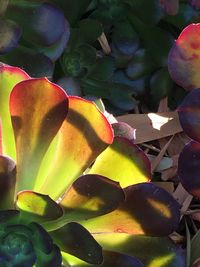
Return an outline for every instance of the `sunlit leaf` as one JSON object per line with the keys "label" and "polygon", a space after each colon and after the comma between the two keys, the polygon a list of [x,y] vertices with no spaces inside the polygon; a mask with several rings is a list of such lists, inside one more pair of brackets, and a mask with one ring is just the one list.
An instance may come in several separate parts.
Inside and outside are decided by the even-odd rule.
{"label": "sunlit leaf", "polygon": [[200,181],[199,177],[200,159],[200,142],[190,141],[184,148],[180,154],[179,158],[178,167],[178,175],[183,186],[189,193],[197,197],[200,197]]}
{"label": "sunlit leaf", "polygon": [[42,194],[31,191],[22,191],[18,193],[16,203],[17,208],[20,210],[23,218],[31,221],[40,222],[55,220],[62,216],[63,213],[62,208],[47,195],[42,195]]}
{"label": "sunlit leaf", "polygon": [[45,78],[41,78],[39,79],[31,79],[17,84],[12,91],[10,98],[10,110],[13,127],[15,135],[17,154],[17,191],[24,190],[31,190],[35,184],[38,171],[41,161],[51,142],[55,136],[63,122],[67,114],[68,104],[67,96],[64,91],[54,84],[50,82]]}
{"label": "sunlit leaf", "polygon": [[49,194],[53,199],[57,199],[65,192],[67,187],[87,169],[96,158],[113,140],[113,134],[111,126],[104,116],[97,108],[95,104],[86,100],[76,97],[69,97],[69,109],[67,117],[59,131],[57,148],[53,162],[54,162],[49,168],[47,177],[42,186],[41,187],[41,182],[44,177],[40,175],[40,183],[36,185],[35,191],[39,191],[45,194]]}
{"label": "sunlit leaf", "polygon": [[15,144],[14,135],[12,127],[9,109],[9,100],[10,94],[14,86],[19,82],[23,80],[26,80],[30,78],[24,71],[16,67],[14,67],[6,65],[1,65],[0,68],[0,85],[1,83],[0,92],[0,113],[1,125],[2,137],[3,153],[4,155],[8,155],[14,159],[16,158]]}
{"label": "sunlit leaf", "polygon": [[81,220],[90,218],[98,216],[112,211],[117,208],[120,203],[124,201],[125,196],[123,190],[119,186],[119,184],[102,176],[98,175],[85,175],[78,178],[67,191],[64,196],[64,197],[60,203],[63,208],[65,212],[64,216],[70,220]]}
{"label": "sunlit leaf", "polygon": [[86,229],[79,224],[74,222],[71,222],[60,228],[54,231],[50,232],[51,237],[52,236],[56,243],[63,252],[66,252],[92,264],[101,264],[103,260],[102,252],[102,248],[101,247],[90,234]]}
{"label": "sunlit leaf", "polygon": [[120,183],[121,187],[126,187],[135,184],[149,181],[151,176],[150,168],[150,164],[149,160],[145,154],[138,146],[134,145],[132,141],[122,137],[115,137],[113,143],[102,153],[98,157],[92,167],[89,173],[94,174],[100,174]]}
{"label": "sunlit leaf", "polygon": [[143,263],[145,267],[185,267],[185,256],[182,250],[173,243],[169,238],[165,237],[157,237],[137,235],[132,235],[120,233],[101,234],[97,233],[93,235],[97,241],[101,244],[104,249],[109,250],[113,250],[118,252],[127,254],[137,258]]}
{"label": "sunlit leaf", "polygon": [[171,195],[165,190],[150,183],[143,183],[131,186],[124,189],[126,198],[124,202],[114,211],[108,214],[84,221],[83,224],[92,234],[100,233],[120,233],[141,234],[145,234],[153,236],[164,236],[168,235],[174,231],[178,227],[180,216],[180,206]]}
{"label": "sunlit leaf", "polygon": [[179,121],[185,133],[191,138],[199,142],[200,142],[200,130],[199,126],[200,114],[200,89],[195,89],[186,96],[181,104],[178,108]]}
{"label": "sunlit leaf", "polygon": [[168,63],[169,72],[173,80],[178,84],[184,88],[189,91],[190,90],[200,87],[200,81],[199,76],[197,71],[200,67],[200,37],[199,39],[200,31],[200,23],[196,24],[191,24],[185,28],[181,33],[171,49],[169,54]]}

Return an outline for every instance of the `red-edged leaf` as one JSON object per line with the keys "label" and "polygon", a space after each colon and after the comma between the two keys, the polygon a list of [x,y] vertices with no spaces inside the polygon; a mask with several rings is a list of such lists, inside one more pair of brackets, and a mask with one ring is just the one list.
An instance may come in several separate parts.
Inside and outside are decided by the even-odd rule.
{"label": "red-edged leaf", "polygon": [[170,51],[169,56],[168,65],[170,74],[173,80],[178,84],[187,90],[191,90],[200,87],[200,80],[198,71],[200,68],[200,23],[196,24],[191,24],[184,29],[181,33]]}
{"label": "red-edged leaf", "polygon": [[155,236],[164,236],[168,235],[174,231],[178,227],[180,216],[180,209],[179,205],[171,195],[165,190],[150,183],[143,183],[131,186],[124,189],[126,197],[125,201],[114,211],[108,214],[95,218],[83,222],[83,225],[92,233],[109,233],[114,232],[134,234],[145,234]]}
{"label": "red-edged leaf", "polygon": [[34,190],[49,194],[54,199],[56,199],[64,193],[67,187],[87,169],[96,158],[113,140],[113,134],[112,129],[109,123],[102,113],[98,109],[94,103],[77,97],[69,97],[69,109],[67,117],[60,130],[58,136],[58,142],[53,163],[50,167],[47,177],[43,185],[40,185]]}
{"label": "red-edged leaf", "polygon": [[98,175],[85,175],[78,178],[72,185],[68,190],[65,195],[60,204],[63,208],[65,212],[64,218],[68,218],[72,220],[81,220],[90,218],[105,214],[110,212],[117,208],[120,203],[124,201],[125,196],[123,191],[120,187],[119,184],[102,176]]}
{"label": "red-edged leaf", "polygon": [[30,78],[28,74],[27,74],[22,70],[16,67],[13,67],[4,64],[0,66],[0,112],[2,136],[3,152],[4,155],[8,155],[14,159],[16,158],[16,153],[14,135],[11,122],[9,107],[9,100],[10,94],[14,86],[19,82],[23,80],[26,80]]}
{"label": "red-edged leaf", "polygon": [[149,160],[143,151],[136,145],[131,141],[125,138],[121,137],[115,137],[113,142],[96,160],[91,169],[88,173],[95,174],[99,174],[109,178],[120,183],[120,186],[124,188],[130,185],[149,181],[151,176],[151,169]]}
{"label": "red-edged leaf", "polygon": [[36,181],[35,181],[41,162],[48,147],[58,131],[66,117],[68,104],[66,93],[59,87],[49,81],[45,78],[41,78],[37,79],[31,79],[18,83],[13,90],[10,97],[10,110],[13,128],[15,135],[17,154],[17,191],[32,189]]}

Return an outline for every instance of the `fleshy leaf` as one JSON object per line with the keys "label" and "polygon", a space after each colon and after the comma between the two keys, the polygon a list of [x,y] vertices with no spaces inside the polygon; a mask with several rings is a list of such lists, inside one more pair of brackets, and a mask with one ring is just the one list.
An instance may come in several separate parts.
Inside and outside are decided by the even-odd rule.
{"label": "fleshy leaf", "polygon": [[7,157],[3,156],[0,156],[0,209],[2,210],[14,208],[14,194],[15,190],[16,174],[16,169],[15,162],[11,159]]}
{"label": "fleshy leaf", "polygon": [[65,29],[65,18],[63,12],[58,8],[56,6],[49,3],[32,3],[26,2],[26,4],[21,3],[18,1],[8,6],[7,15],[19,24],[22,29],[23,33],[23,38],[28,41],[41,45],[48,46],[53,44],[60,39]]}
{"label": "fleshy leaf", "polygon": [[173,243],[169,238],[165,237],[156,237],[136,235],[132,235],[120,233],[108,234],[97,234],[93,235],[97,241],[101,244],[104,249],[109,250],[114,250],[114,251],[127,254],[137,258],[143,263],[145,267],[186,267],[185,260],[185,256],[182,250]]}
{"label": "fleshy leaf", "polygon": [[3,153],[4,155],[8,155],[14,159],[16,158],[16,153],[14,135],[12,127],[9,109],[9,99],[11,91],[16,84],[21,81],[26,80],[30,78],[28,74],[27,74],[22,70],[16,67],[9,66],[4,64],[0,66],[0,86],[1,84],[0,91],[0,112],[2,136]]}
{"label": "fleshy leaf", "polygon": [[178,175],[183,186],[188,192],[194,196],[199,197],[200,197],[200,182],[199,178],[200,160],[200,142],[190,141],[184,148],[180,154],[179,158],[178,167]]}
{"label": "fleshy leaf", "polygon": [[92,234],[99,233],[114,233],[145,234],[155,236],[164,236],[168,235],[174,231],[178,227],[180,216],[180,209],[179,205],[173,197],[165,190],[150,183],[143,183],[131,186],[124,189],[126,198],[124,202],[114,211],[108,214],[91,219],[82,223]]}
{"label": "fleshy leaf", "polygon": [[0,19],[1,28],[1,32],[0,49],[0,54],[8,53],[9,52],[15,48],[18,44],[19,39],[21,35],[21,31],[18,25],[14,22],[10,20],[6,20]]}
{"label": "fleshy leaf", "polygon": [[200,115],[200,89],[195,89],[186,96],[181,104],[178,108],[178,112],[180,123],[185,133],[191,138],[199,142],[200,142],[200,129],[199,125]]}
{"label": "fleshy leaf", "polygon": [[94,264],[101,264],[103,260],[102,253],[102,249],[101,247],[90,234],[86,229],[79,224],[74,222],[70,223],[69,223],[62,227],[54,231],[50,232],[51,237],[52,236],[56,243],[63,252],[66,252],[79,258],[89,263]]}
{"label": "fleshy leaf", "polygon": [[[99,266],[104,267],[114,267],[112,266],[119,267],[144,267],[144,265],[140,261],[135,258],[128,255],[111,251],[103,251],[103,263]],[[62,257],[65,263],[66,262],[71,265],[69,266],[78,267],[97,267],[100,265],[92,264],[92,265],[78,259],[73,256],[66,253],[62,253]]]}
{"label": "fleshy leaf", "polygon": [[89,172],[91,174],[100,174],[120,183],[120,186],[123,188],[135,184],[149,181],[151,175],[150,168],[150,164],[149,160],[145,154],[138,146],[134,145],[132,141],[122,137],[115,137],[113,143],[102,153],[98,157]]}
{"label": "fleshy leaf", "polygon": [[110,212],[118,207],[118,206],[125,198],[123,190],[119,186],[119,184],[102,176],[98,175],[85,175],[78,178],[67,191],[62,200],[59,204],[63,207],[65,213],[64,217],[68,218],[72,220],[81,220],[90,218],[94,217]]}
{"label": "fleshy leaf", "polygon": [[4,55],[0,56],[0,61],[4,62],[4,63],[19,67],[24,70],[31,76],[36,78],[37,77],[42,77],[44,76],[48,78],[52,78],[54,67],[54,65],[52,61],[46,56],[29,48],[18,46],[17,48],[8,53]]}
{"label": "fleshy leaf", "polygon": [[16,204],[17,208],[21,211],[21,216],[25,219],[26,219],[30,221],[41,222],[55,220],[61,217],[63,214],[62,208],[47,195],[42,195],[42,194],[31,191],[22,191],[18,193],[17,198]]}
{"label": "fleshy leaf", "polygon": [[169,54],[168,63],[169,72],[173,80],[178,84],[184,88],[189,91],[200,87],[200,79],[197,71],[200,67],[200,28],[200,23],[196,24],[191,24],[184,29],[181,33],[171,49]]}
{"label": "fleshy leaf", "polygon": [[160,4],[166,12],[167,14],[168,12],[168,14],[173,16],[177,14],[179,10],[179,0],[159,0]]}
{"label": "fleshy leaf", "polygon": [[17,191],[26,190],[31,190],[35,184],[38,171],[41,161],[51,142],[55,136],[63,122],[67,114],[68,104],[67,96],[61,88],[50,82],[45,78],[38,79],[32,79],[18,83],[14,88],[10,97],[10,109],[12,122],[15,135],[17,154]]}
{"label": "fleshy leaf", "polygon": [[53,165],[49,169],[48,175],[43,185],[39,184],[35,189],[35,191],[39,191],[45,194],[49,194],[54,199],[60,198],[68,186],[72,184],[74,180],[84,172],[101,152],[113,141],[113,133],[109,123],[101,112],[99,111],[94,103],[85,100],[77,97],[69,97],[69,109],[67,117],[60,130],[58,136],[58,143]]}
{"label": "fleshy leaf", "polygon": [[42,53],[48,57],[53,61],[55,61],[60,57],[64,50],[67,45],[69,39],[70,33],[70,26],[68,22],[66,20],[65,23],[65,30],[63,34],[59,40],[57,42],[50,46],[34,46],[34,47],[38,52]]}

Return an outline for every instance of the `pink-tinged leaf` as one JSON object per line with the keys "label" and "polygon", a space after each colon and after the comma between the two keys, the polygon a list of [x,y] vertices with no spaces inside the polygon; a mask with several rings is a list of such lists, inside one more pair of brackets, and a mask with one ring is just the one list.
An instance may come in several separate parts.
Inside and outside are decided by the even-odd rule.
{"label": "pink-tinged leaf", "polygon": [[[98,243],[104,248],[102,249],[114,251],[132,256],[138,259],[143,263],[145,267],[186,267],[185,260],[185,255],[183,251],[170,240],[170,238],[164,237],[157,237],[137,235],[132,235],[120,233],[102,234],[96,233],[94,236]],[[83,267],[81,265],[76,267]]]}
{"label": "pink-tinged leaf", "polygon": [[[112,251],[104,250],[103,253],[103,263],[99,266],[104,267],[144,267],[144,266],[141,261],[140,261],[134,257],[121,253]],[[62,256],[64,263],[71,265],[69,266],[78,267],[97,267],[100,265],[92,264],[92,265],[87,263],[87,262],[82,261],[71,255],[66,253],[62,253]]]}
{"label": "pink-tinged leaf", "polygon": [[15,136],[17,155],[17,191],[26,190],[31,190],[36,182],[36,177],[43,158],[51,142],[57,133],[67,115],[68,105],[68,101],[66,93],[61,88],[47,80],[46,78],[41,78],[37,79],[31,79],[18,83],[13,90],[10,97],[10,108],[11,118]]}
{"label": "pink-tinged leaf", "polygon": [[59,247],[61,251],[66,252],[79,258],[91,264],[101,264],[103,260],[102,252],[102,248],[101,247],[87,230],[79,224],[74,222],[71,222],[56,230],[50,232],[51,237],[53,237],[53,239]]}
{"label": "pink-tinged leaf", "polygon": [[104,214],[108,213],[116,209],[120,203],[124,201],[125,197],[123,190],[120,188],[119,184],[102,176],[98,175],[85,175],[78,178],[67,191],[64,196],[61,202],[59,203],[62,207],[65,213],[63,218],[68,218],[74,221],[77,220],[83,220],[94,217]]}
{"label": "pink-tinged leaf", "polygon": [[14,194],[15,190],[16,174],[16,169],[15,162],[11,159],[7,157],[3,156],[0,156],[0,208],[1,210],[10,209],[14,208]]}
{"label": "pink-tinged leaf", "polygon": [[178,110],[179,120],[182,127],[186,134],[191,138],[199,142],[200,142],[200,123],[199,125],[200,117],[200,89],[195,89],[187,95],[181,104],[178,108]]}
{"label": "pink-tinged leaf", "polygon": [[179,0],[159,0],[160,4],[162,7],[166,12],[167,13],[170,15],[176,15],[178,13],[179,7]]}
{"label": "pink-tinged leaf", "polygon": [[48,174],[43,185],[39,185],[35,190],[50,195],[53,199],[57,199],[65,192],[66,188],[72,184],[91,164],[96,158],[113,140],[113,131],[108,121],[93,103],[77,97],[69,97],[69,109],[67,117],[60,130],[58,136],[58,142],[54,160],[52,165],[50,166]]}
{"label": "pink-tinged leaf", "polygon": [[194,141],[190,141],[184,148],[180,154],[178,164],[178,175],[183,186],[191,195],[198,197],[200,197],[200,181],[199,177],[200,163],[200,143]]}
{"label": "pink-tinged leaf", "polygon": [[62,208],[47,195],[42,195],[42,194],[31,191],[22,191],[18,193],[17,198],[16,204],[17,208],[21,211],[22,217],[30,221],[41,222],[39,223],[58,219],[59,218],[63,215],[63,211]]}
{"label": "pink-tinged leaf", "polygon": [[131,141],[125,138],[121,137],[115,137],[113,142],[104,152],[99,155],[89,172],[91,174],[99,174],[109,178],[120,183],[120,186],[123,188],[135,184],[149,181],[151,176],[151,169],[149,160],[143,151],[136,145]]}
{"label": "pink-tinged leaf", "polygon": [[91,233],[109,233],[114,232],[134,234],[145,234],[153,236],[166,236],[175,231],[178,226],[180,217],[180,209],[179,205],[173,197],[165,190],[150,183],[143,183],[131,186],[124,189],[126,198],[124,202],[114,211],[108,214],[84,221],[83,224]]}
{"label": "pink-tinged leaf", "polygon": [[196,24],[191,24],[184,29],[181,33],[171,49],[169,54],[168,63],[169,72],[173,80],[178,84],[184,88],[189,91],[200,87],[200,80],[199,76],[198,69],[200,69],[200,23]]}
{"label": "pink-tinged leaf", "polygon": [[11,122],[9,107],[9,100],[10,94],[13,88],[18,82],[29,79],[29,75],[19,68],[6,65],[4,65],[4,64],[0,66],[0,113],[1,125],[3,145],[3,153],[4,155],[8,155],[14,159],[16,158],[16,153],[14,135]]}

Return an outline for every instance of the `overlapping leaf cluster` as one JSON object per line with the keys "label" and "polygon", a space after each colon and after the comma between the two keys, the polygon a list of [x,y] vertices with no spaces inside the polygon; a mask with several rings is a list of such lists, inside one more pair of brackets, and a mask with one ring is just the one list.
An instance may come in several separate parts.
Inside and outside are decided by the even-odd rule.
{"label": "overlapping leaf cluster", "polygon": [[[178,38],[175,42],[169,54],[169,71],[175,82],[181,86],[187,91],[189,92],[181,104],[178,108],[178,112],[181,125],[186,134],[191,138],[191,141],[185,146],[180,155],[178,166],[178,175],[183,186],[197,201],[199,204],[200,190],[200,181],[199,177],[200,171],[200,122],[200,81],[199,77],[200,55],[200,24],[191,24],[183,30]],[[188,253],[188,262],[193,266],[198,266],[199,262],[199,239],[200,231],[198,230],[191,243],[191,253]],[[194,4],[197,4],[196,1],[190,1]]]}
{"label": "overlapping leaf cluster", "polygon": [[169,95],[169,106],[175,108],[184,95],[184,91],[171,80],[167,68],[167,56],[174,39],[185,25],[199,19],[198,1],[158,0],[149,1],[141,0],[134,1],[130,0],[121,1],[117,0],[45,0],[2,0],[2,11],[0,9],[2,34],[0,44],[0,61],[23,68],[33,77],[45,76],[57,82],[68,90],[68,94],[83,96],[91,95],[103,99],[107,107],[113,114],[122,114],[128,111],[134,111],[139,103],[142,111],[157,109],[157,104],[161,98]]}
{"label": "overlapping leaf cluster", "polygon": [[167,237],[178,227],[180,216],[180,206],[168,192],[150,182],[150,165],[147,156],[128,137],[118,136],[114,136],[112,128],[104,116],[93,103],[78,97],[68,96],[61,88],[44,78],[31,78],[19,68],[2,65],[0,69],[0,108],[1,130],[0,183],[0,220],[1,224],[0,233],[0,263],[6,266],[48,266],[57,267],[61,266],[61,260],[64,266],[112,266],[143,267],[160,266],[164,267],[185,266],[184,257],[181,250]]}

